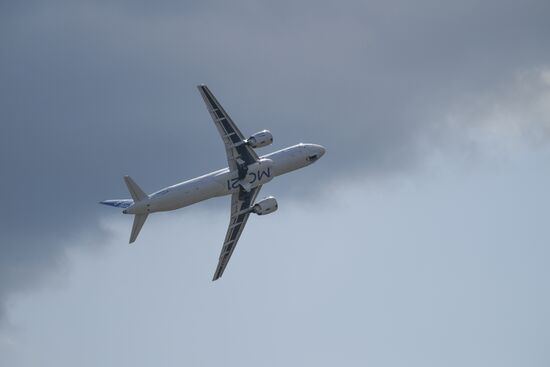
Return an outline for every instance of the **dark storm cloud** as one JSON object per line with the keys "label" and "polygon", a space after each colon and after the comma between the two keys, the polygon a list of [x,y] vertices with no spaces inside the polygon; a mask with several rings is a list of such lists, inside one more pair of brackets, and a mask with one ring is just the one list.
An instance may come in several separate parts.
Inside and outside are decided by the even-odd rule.
{"label": "dark storm cloud", "polygon": [[293,178],[297,181],[329,174],[333,177],[348,172],[379,175],[412,168],[419,158],[418,142],[430,134],[434,123],[453,101],[473,92],[494,90],[511,79],[515,72],[548,64],[549,6],[547,1],[510,2],[494,1],[436,2],[293,2],[261,3],[244,1],[225,5],[208,2],[58,1],[0,4],[0,101],[1,125],[0,144],[1,190],[5,195],[1,214],[0,303],[9,292],[28,286],[56,265],[68,241],[60,241],[85,227],[93,233],[101,209],[94,203],[103,198],[127,197],[120,176],[130,173],[147,191],[224,166],[225,160],[220,140],[193,85],[207,82],[245,133],[268,128],[274,133],[277,148],[303,140],[326,145],[329,152],[323,162],[325,170],[312,170]]}

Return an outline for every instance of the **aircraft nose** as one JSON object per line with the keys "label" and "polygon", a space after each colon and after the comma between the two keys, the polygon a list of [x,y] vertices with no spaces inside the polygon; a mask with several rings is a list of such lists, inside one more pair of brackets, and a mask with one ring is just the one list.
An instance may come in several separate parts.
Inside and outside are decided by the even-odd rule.
{"label": "aircraft nose", "polygon": [[325,154],[326,150],[323,146],[319,145],[317,147],[319,150],[319,158],[323,156]]}
{"label": "aircraft nose", "polygon": [[321,158],[321,157],[325,154],[326,150],[323,146],[316,144],[312,144],[313,147],[315,152],[315,155],[317,155],[317,159]]}
{"label": "aircraft nose", "polygon": [[313,163],[319,159],[324,155],[326,150],[323,146],[315,144],[308,144],[307,147],[307,151],[308,155],[307,160],[309,163]]}

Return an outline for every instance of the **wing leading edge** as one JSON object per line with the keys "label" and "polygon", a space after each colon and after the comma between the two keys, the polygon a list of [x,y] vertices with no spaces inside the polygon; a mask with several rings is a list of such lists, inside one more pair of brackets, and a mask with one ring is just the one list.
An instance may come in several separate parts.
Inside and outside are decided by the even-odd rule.
{"label": "wing leading edge", "polygon": [[259,159],[256,153],[251,147],[247,145],[244,136],[230,117],[206,85],[199,85],[197,87],[218,130],[225,145],[228,163],[231,170],[235,170],[258,161]]}
{"label": "wing leading edge", "polygon": [[244,212],[253,205],[262,186],[258,186],[247,192],[242,189],[232,195],[231,210],[231,215],[229,225],[221,252],[216,270],[214,274],[213,281],[219,279],[222,275],[229,261],[247,221],[251,211]]}

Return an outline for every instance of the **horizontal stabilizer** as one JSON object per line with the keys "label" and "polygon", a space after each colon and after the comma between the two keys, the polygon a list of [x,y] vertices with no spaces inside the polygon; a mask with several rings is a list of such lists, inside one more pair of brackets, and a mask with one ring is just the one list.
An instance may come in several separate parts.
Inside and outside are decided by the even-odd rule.
{"label": "horizontal stabilizer", "polygon": [[133,204],[135,202],[134,201],[129,199],[125,199],[123,200],[109,200],[101,201],[100,204],[111,206],[119,208],[127,208]]}
{"label": "horizontal stabilizer", "polygon": [[148,195],[144,193],[142,189],[136,184],[130,176],[124,176],[124,180],[133,199],[136,202],[140,201],[148,197]]}
{"label": "horizontal stabilizer", "polygon": [[136,214],[134,217],[133,225],[130,238],[129,243],[133,243],[137,238],[141,229],[147,218],[148,214]]}

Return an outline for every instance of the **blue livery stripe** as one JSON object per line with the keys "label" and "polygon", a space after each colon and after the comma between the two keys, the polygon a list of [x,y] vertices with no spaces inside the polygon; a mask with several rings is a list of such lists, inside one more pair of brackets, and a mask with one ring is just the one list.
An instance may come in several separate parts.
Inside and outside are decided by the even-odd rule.
{"label": "blue livery stripe", "polygon": [[109,200],[101,201],[100,204],[116,207],[121,208],[127,208],[133,204],[134,203],[133,200],[127,199],[123,200]]}

